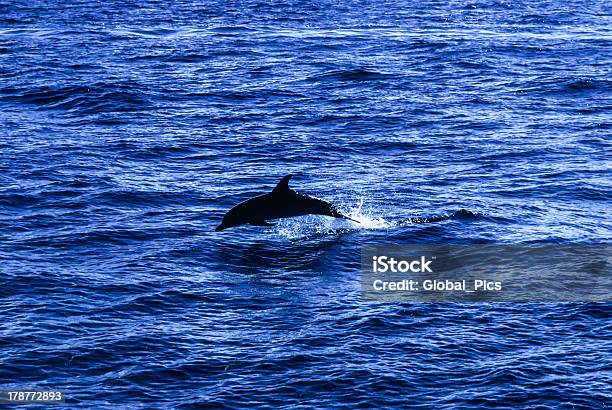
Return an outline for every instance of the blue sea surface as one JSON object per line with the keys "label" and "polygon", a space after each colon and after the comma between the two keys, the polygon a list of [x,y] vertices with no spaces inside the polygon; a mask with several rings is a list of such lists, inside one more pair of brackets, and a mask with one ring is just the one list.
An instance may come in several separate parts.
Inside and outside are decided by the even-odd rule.
{"label": "blue sea surface", "polygon": [[[607,408],[612,401],[612,303],[370,303],[361,298],[359,249],[366,243],[609,243],[611,237],[612,5],[609,1],[537,2],[502,0],[395,2],[385,0],[245,1],[0,1],[0,389],[64,390],[69,407],[94,408],[441,408]],[[245,226],[214,233],[225,212],[241,201],[269,191],[287,173],[294,173],[290,187],[328,200],[362,223],[312,216],[281,220],[273,227]]]}

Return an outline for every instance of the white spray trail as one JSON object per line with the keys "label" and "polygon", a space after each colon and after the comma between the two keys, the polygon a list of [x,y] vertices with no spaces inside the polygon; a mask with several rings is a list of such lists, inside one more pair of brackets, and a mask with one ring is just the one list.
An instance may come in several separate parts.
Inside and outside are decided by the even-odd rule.
{"label": "white spray trail", "polygon": [[392,223],[389,222],[382,218],[372,216],[371,210],[365,211],[363,209],[364,201],[364,197],[360,195],[359,201],[356,206],[352,206],[347,216],[358,221],[360,223],[351,222],[353,226],[357,229],[383,229],[391,227]]}

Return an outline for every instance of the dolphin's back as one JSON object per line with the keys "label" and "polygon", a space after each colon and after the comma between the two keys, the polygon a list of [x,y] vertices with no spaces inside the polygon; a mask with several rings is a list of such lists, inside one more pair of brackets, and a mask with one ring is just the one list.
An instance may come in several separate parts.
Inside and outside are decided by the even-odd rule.
{"label": "dolphin's back", "polygon": [[290,201],[295,202],[295,208],[301,212],[300,215],[310,214],[314,214],[332,216],[338,216],[339,214],[335,207],[328,202],[318,198],[302,194],[292,191],[292,197]]}
{"label": "dolphin's back", "polygon": [[299,193],[289,188],[288,183],[291,173],[282,179],[277,185],[272,192],[249,199],[235,206],[225,215],[222,224],[215,230],[222,230],[234,226],[245,224],[249,224],[261,226],[270,226],[267,220],[293,217],[311,214],[322,215],[340,218],[351,219],[340,213],[335,206],[324,200]]}
{"label": "dolphin's back", "polygon": [[238,205],[244,209],[256,219],[263,220],[286,218],[311,214],[325,215],[338,217],[339,214],[334,206],[328,202],[317,198],[302,194],[292,190],[288,190],[281,192],[272,192],[267,194],[252,198]]}

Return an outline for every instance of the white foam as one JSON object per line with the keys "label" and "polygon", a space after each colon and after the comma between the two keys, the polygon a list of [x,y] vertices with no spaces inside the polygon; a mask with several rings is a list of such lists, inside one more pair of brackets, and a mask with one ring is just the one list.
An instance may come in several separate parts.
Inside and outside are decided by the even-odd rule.
{"label": "white foam", "polygon": [[356,228],[367,229],[383,229],[388,228],[392,226],[392,224],[381,217],[376,217],[372,215],[372,211],[370,209],[364,210],[364,198],[365,197],[361,196],[356,206],[352,207],[347,215],[353,219],[357,220],[360,223],[351,222]]}

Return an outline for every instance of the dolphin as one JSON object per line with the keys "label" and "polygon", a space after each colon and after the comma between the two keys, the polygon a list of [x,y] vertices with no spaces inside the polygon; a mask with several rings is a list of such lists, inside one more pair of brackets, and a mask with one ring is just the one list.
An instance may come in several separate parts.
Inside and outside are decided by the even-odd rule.
{"label": "dolphin", "polygon": [[340,213],[335,206],[323,200],[313,197],[301,194],[289,188],[288,183],[293,174],[288,174],[279,182],[272,192],[249,199],[235,206],[227,212],[224,216],[221,224],[216,227],[215,231],[221,231],[228,228],[246,224],[250,224],[256,226],[274,226],[266,220],[292,217],[310,214],[324,215],[359,222]]}

